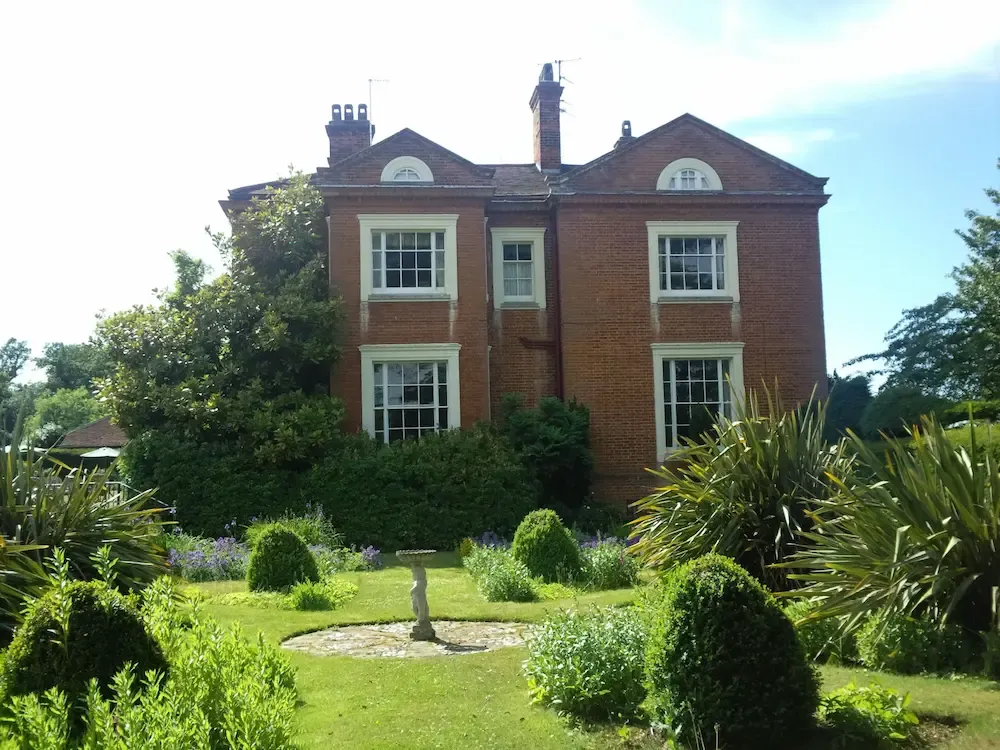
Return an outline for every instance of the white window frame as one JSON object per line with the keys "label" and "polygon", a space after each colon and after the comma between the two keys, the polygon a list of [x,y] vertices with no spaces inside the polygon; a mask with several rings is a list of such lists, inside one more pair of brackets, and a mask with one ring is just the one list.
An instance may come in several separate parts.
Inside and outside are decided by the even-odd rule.
{"label": "white window frame", "polygon": [[[738,302],[740,298],[737,235],[738,221],[647,221],[648,236],[650,301],[654,303],[687,302]],[[659,239],[675,237],[721,237],[725,240],[724,270],[726,287],[720,290],[660,290],[659,261]]]}
{"label": "white window frame", "polygon": [[448,429],[458,429],[461,425],[459,365],[459,353],[462,345],[455,343],[440,343],[438,344],[376,344],[362,345],[358,347],[361,355],[362,423],[363,429],[374,437],[375,433],[374,394],[374,382],[373,367],[375,363],[386,363],[424,361],[447,362]]}
{"label": "white window frame", "polygon": [[[497,227],[491,229],[492,238],[493,298],[495,307],[511,307],[526,306],[542,309],[546,308],[545,277],[545,251],[544,244],[545,228],[519,228]],[[532,296],[508,296],[504,294],[503,275],[503,247],[504,243],[532,244]]]}
{"label": "white window frame", "polygon": [[733,405],[744,400],[745,392],[743,366],[744,342],[699,342],[695,343],[651,343],[654,381],[654,397],[657,453],[657,461],[662,462],[679,448],[666,444],[666,425],[664,415],[665,400],[664,395],[663,360],[703,359],[726,359],[730,361],[729,373],[732,401]]}
{"label": "white window frame", "polygon": [[[377,300],[382,301],[458,300],[457,269],[457,226],[458,214],[359,214],[360,240],[360,279],[361,301]],[[372,285],[372,232],[377,230],[394,231],[444,232],[445,272],[445,285],[443,289],[433,288],[374,289]]]}
{"label": "white window frame", "polygon": [[710,165],[703,161],[695,158],[685,157],[669,163],[659,174],[656,185],[657,191],[675,191],[679,189],[669,187],[670,180],[680,171],[686,169],[691,169],[701,172],[709,186],[700,190],[723,191],[722,182],[717,172]]}
{"label": "white window frame", "polygon": [[423,161],[415,157],[409,156],[401,156],[393,159],[388,162],[383,169],[380,178],[381,182],[385,182],[396,183],[395,177],[398,171],[405,168],[412,169],[418,176],[417,180],[398,181],[398,184],[428,183],[433,182],[433,175],[428,165]]}

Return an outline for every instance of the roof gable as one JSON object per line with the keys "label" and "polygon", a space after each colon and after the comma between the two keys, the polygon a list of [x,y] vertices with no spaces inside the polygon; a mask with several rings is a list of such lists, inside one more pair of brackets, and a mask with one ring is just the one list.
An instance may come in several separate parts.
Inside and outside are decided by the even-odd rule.
{"label": "roof gable", "polygon": [[399,187],[411,187],[415,185],[492,186],[493,169],[475,164],[410,129],[406,128],[389,137],[328,167],[318,169],[314,181],[317,186],[362,185],[383,185],[381,179],[383,168],[393,159],[406,156],[415,157],[426,163],[433,175],[433,183],[399,183]]}
{"label": "roof gable", "polygon": [[562,175],[559,184],[563,189],[625,191],[655,191],[660,172],[671,162],[684,158],[698,159],[710,165],[719,175],[725,192],[756,191],[789,191],[822,193],[827,179],[816,177],[690,114],[685,114],[583,165],[569,170]]}

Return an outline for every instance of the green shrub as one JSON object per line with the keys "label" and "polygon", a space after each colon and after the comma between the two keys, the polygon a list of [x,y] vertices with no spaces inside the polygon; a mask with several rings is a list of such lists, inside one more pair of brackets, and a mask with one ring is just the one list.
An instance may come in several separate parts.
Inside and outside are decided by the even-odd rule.
{"label": "green shrub", "polygon": [[610,540],[598,542],[591,546],[585,546],[582,550],[583,561],[582,579],[589,588],[600,590],[623,588],[635,586],[639,580],[639,569],[637,561],[628,551],[623,542]]}
{"label": "green shrub", "polygon": [[[870,615],[883,609],[932,618],[937,626],[947,621],[972,631],[985,632],[992,624],[991,588],[998,584],[996,561],[1000,540],[1000,464],[987,455],[975,461],[976,449],[969,452],[950,443],[951,434],[933,420],[925,420],[907,441],[894,439],[884,442],[884,450],[874,451],[856,435],[850,442],[857,458],[832,497],[813,501],[818,527],[805,535],[810,544],[802,546],[792,562],[796,578],[807,584],[802,594],[821,599],[825,610],[847,617],[847,629],[856,629]],[[975,433],[969,428],[970,443],[976,443]]]}
{"label": "green shrub", "polygon": [[265,466],[247,456],[235,443],[218,440],[203,441],[184,438],[162,431],[151,431],[135,436],[122,451],[123,470],[129,485],[139,488],[157,487],[157,501],[176,509],[176,520],[181,527],[191,533],[214,538],[226,534],[225,526],[233,521],[246,524],[253,516],[277,518],[289,511],[305,511],[300,490],[301,472]]}
{"label": "green shrub", "polygon": [[463,563],[477,584],[477,588],[486,601],[511,601],[524,602],[537,600],[538,596],[530,571],[521,563],[513,558],[509,550],[484,546],[476,546],[469,555],[464,558]]}
{"label": "green shrub", "polygon": [[63,582],[44,597],[33,602],[8,649],[2,664],[2,683],[0,694],[7,696],[40,693],[55,687],[74,699],[86,695],[88,683],[93,677],[107,696],[114,675],[128,663],[134,663],[141,674],[150,669],[166,672],[167,665],[160,647],[146,631],[134,603],[102,582]]}
{"label": "green shrub", "polygon": [[329,579],[319,582],[301,582],[294,585],[288,595],[289,603],[292,609],[306,611],[322,611],[335,609],[353,597],[357,590],[354,585],[335,579]]}
{"label": "green shrub", "polygon": [[663,482],[653,493],[634,504],[638,516],[632,532],[639,539],[633,550],[647,566],[662,570],[712,552],[732,557],[772,590],[789,589],[788,572],[771,564],[782,562],[797,549],[803,531],[810,529],[809,504],[813,498],[830,496],[832,490],[829,475],[840,476],[849,464],[840,445],[830,446],[824,441],[824,407],[811,404],[797,411],[785,411],[779,400],[767,393],[767,410],[763,410],[755,394],[750,393],[744,404],[735,406],[734,419],[720,418],[719,424],[697,444],[687,446],[673,455],[679,465],[651,472]]}
{"label": "green shrub", "polygon": [[274,524],[267,528],[261,530],[251,553],[247,570],[247,586],[250,591],[283,591],[300,582],[319,581],[319,574],[315,558],[300,537],[280,524]]}
{"label": "green shrub", "polygon": [[645,697],[643,681],[645,632],[638,613],[634,609],[604,608],[585,612],[565,611],[551,617],[532,630],[527,642],[528,657],[523,666],[533,701],[581,718],[595,720],[622,720],[636,716]]}
{"label": "green shrub", "polygon": [[868,376],[862,374],[845,377],[835,374],[828,378],[828,395],[826,407],[825,437],[831,442],[835,442],[849,430],[861,434],[861,420],[865,410],[872,401],[871,384]]}
{"label": "green shrub", "polygon": [[722,746],[735,748],[774,747],[782,737],[796,736],[810,727],[819,698],[817,677],[807,659],[791,623],[765,588],[731,559],[718,555],[708,555],[678,567],[669,577],[649,637],[646,654],[646,674],[654,711],[679,733],[682,742],[694,743],[698,737],[714,739],[717,726]]}
{"label": "green shrub", "polygon": [[948,402],[936,396],[924,394],[920,389],[910,386],[896,386],[881,389],[865,409],[861,421],[862,431],[866,437],[873,439],[878,437],[880,432],[890,435],[901,436],[906,435],[909,428],[920,423],[922,416],[945,412],[948,407]]}
{"label": "green shrub", "polygon": [[119,672],[105,698],[96,687],[89,688],[78,705],[87,731],[82,738],[73,737],[66,696],[56,691],[15,697],[5,705],[10,718],[0,723],[0,746],[54,750],[89,750],[113,748],[228,750],[293,750],[293,716],[296,698],[293,670],[280,650],[260,636],[252,642],[243,637],[237,625],[224,630],[202,614],[179,602],[171,581],[163,577],[144,590],[142,612],[148,628],[159,642],[170,665],[169,677],[155,681],[140,692],[137,688],[143,678],[136,670]]}
{"label": "green shrub", "polygon": [[538,506],[538,486],[507,441],[486,427],[469,430],[450,430],[416,440],[397,441],[385,446],[362,434],[346,438],[342,449],[309,472],[303,483],[303,495],[322,506],[327,516],[349,544],[375,546],[386,551],[411,548],[454,549],[461,538],[480,534],[485,527],[508,537],[526,513]]}
{"label": "green shrub", "polygon": [[590,417],[588,408],[572,400],[565,402],[552,396],[540,398],[537,408],[524,408],[520,394],[507,394],[503,397],[501,430],[541,485],[541,504],[554,509],[566,517],[573,518],[589,497],[593,462],[589,444]]}
{"label": "green shrub", "polygon": [[463,559],[471,554],[476,545],[475,541],[469,537],[464,537],[459,543],[458,547],[456,548],[456,552],[459,558]]}
{"label": "green shrub", "polygon": [[807,657],[817,661],[841,664],[855,660],[857,656],[857,646],[854,634],[843,634],[841,627],[841,621],[834,617],[829,617],[806,619],[819,609],[819,603],[813,600],[799,599],[784,607],[784,611],[794,625]]}
{"label": "green shrub", "polygon": [[623,509],[617,506],[602,502],[590,502],[580,507],[573,515],[572,528],[584,535],[598,535],[624,537],[628,536],[627,518]]}
{"label": "green shrub", "polygon": [[927,672],[948,672],[960,670],[967,665],[970,656],[961,629],[954,626],[939,627],[927,620],[910,617],[897,613],[883,613],[871,617],[859,631],[857,637],[858,652],[861,663],[871,669],[908,674]]}
{"label": "green shrub", "polygon": [[832,730],[835,736],[833,747],[849,750],[860,747],[890,747],[909,738],[919,721],[914,713],[909,710],[909,694],[901,695],[896,691],[881,686],[873,680],[867,687],[858,687],[853,683],[824,695],[821,699],[817,715],[820,724]]}
{"label": "green shrub", "polygon": [[582,566],[582,559],[579,546],[571,534],[562,523],[555,511],[547,508],[528,513],[517,528],[511,548],[514,559],[524,564],[532,575],[541,577],[545,582],[574,580],[579,576]]}
{"label": "green shrub", "polygon": [[1000,417],[1000,400],[991,400],[987,401],[964,401],[952,404],[940,410],[939,415],[942,424],[949,424],[970,419],[970,408],[972,420],[980,420],[997,421]]}
{"label": "green shrub", "polygon": [[342,546],[342,537],[336,530],[330,520],[326,517],[322,508],[317,508],[313,510],[310,505],[302,514],[294,514],[287,512],[277,519],[272,520],[268,519],[252,521],[245,531],[244,541],[253,547],[264,531],[274,525],[278,525],[295,533],[308,545],[321,545],[330,549],[334,549]]}

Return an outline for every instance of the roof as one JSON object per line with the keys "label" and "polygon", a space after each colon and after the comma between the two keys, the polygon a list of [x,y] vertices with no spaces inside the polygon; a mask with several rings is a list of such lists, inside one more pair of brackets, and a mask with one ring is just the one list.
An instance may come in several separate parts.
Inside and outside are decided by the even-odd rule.
{"label": "roof", "polygon": [[109,416],[78,428],[67,433],[56,446],[60,448],[119,448],[124,446],[128,441],[126,434],[120,427],[110,422]]}
{"label": "roof", "polygon": [[502,196],[522,195],[529,196],[547,196],[549,192],[549,187],[545,177],[534,164],[498,164],[494,165],[483,165],[493,169],[493,182],[496,188],[495,195]]}
{"label": "roof", "polygon": [[618,148],[613,149],[587,163],[563,172],[559,178],[560,182],[567,181],[643,144],[648,140],[666,131],[685,123],[692,124],[717,137],[724,139],[745,150],[811,182],[818,188],[822,188],[829,179],[817,177],[703,120],[689,113],[686,113],[632,140]]}

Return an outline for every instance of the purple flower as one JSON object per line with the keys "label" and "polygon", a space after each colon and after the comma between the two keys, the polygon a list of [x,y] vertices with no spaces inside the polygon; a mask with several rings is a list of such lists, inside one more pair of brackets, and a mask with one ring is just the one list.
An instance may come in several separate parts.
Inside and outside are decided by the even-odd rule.
{"label": "purple flower", "polygon": [[362,559],[366,567],[372,570],[380,570],[383,566],[383,562],[380,550],[370,545],[361,548],[361,553]]}
{"label": "purple flower", "polygon": [[478,538],[474,540],[478,546],[508,549],[510,545],[507,540],[501,537],[493,531],[490,530],[485,532]]}

